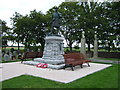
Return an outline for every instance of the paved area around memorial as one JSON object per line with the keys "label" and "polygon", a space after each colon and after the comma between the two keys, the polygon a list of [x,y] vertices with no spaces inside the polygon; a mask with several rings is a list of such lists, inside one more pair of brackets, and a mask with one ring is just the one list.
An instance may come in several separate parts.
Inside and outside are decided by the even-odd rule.
{"label": "paved area around memorial", "polygon": [[43,78],[51,80],[60,82],[64,83],[68,83],[80,78],[85,77],[85,76],[96,72],[104,69],[113,65],[109,64],[102,64],[94,63],[90,63],[91,66],[89,67],[88,68],[87,64],[83,64],[83,68],[80,68],[80,66],[76,66],[74,69],[74,71],[71,70],[71,68],[67,68],[64,70],[65,69],[57,70],[46,68],[42,69],[44,68],[38,68],[35,66],[28,65],[22,64],[19,62],[16,62],[12,63],[6,63],[0,64],[0,75],[1,76],[2,73],[2,77],[0,77],[0,79],[0,81],[2,81],[16,77],[22,75],[30,75]]}

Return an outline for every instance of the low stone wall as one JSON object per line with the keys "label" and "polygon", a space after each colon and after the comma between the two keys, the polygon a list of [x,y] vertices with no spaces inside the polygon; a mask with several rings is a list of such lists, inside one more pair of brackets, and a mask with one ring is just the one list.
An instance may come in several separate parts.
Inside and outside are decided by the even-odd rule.
{"label": "low stone wall", "polygon": [[119,58],[120,60],[120,52],[98,52],[98,57],[111,58]]}
{"label": "low stone wall", "polygon": [[[107,58],[120,58],[120,52],[98,52],[98,57]],[[86,54],[88,58],[93,57],[93,52],[86,52]]]}

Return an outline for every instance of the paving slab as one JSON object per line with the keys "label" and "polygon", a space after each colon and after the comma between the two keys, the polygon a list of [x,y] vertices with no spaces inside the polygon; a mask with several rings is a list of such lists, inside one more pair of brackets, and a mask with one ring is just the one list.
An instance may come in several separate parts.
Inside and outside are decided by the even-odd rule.
{"label": "paving slab", "polygon": [[79,68],[81,67],[79,66],[74,67],[74,71],[71,70],[71,68],[66,68],[65,70],[63,69],[58,70],[47,68],[38,68],[35,66],[28,65],[22,64],[19,62],[15,62],[13,63],[6,63],[0,64],[0,75],[2,75],[2,78],[1,76],[0,81],[2,81],[13,78],[14,77],[16,77],[22,75],[30,75],[43,78],[51,80],[56,81],[63,83],[69,83],[73,81],[86,76],[96,72],[104,69],[113,65],[110,64],[102,64],[94,63],[90,63],[90,67],[87,66],[87,64],[83,64],[83,68]]}

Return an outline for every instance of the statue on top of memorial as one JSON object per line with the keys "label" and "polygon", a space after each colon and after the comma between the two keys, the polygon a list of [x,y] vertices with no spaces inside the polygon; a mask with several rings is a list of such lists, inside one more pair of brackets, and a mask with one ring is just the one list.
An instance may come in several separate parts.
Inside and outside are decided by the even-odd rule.
{"label": "statue on top of memorial", "polygon": [[57,37],[60,30],[60,26],[62,21],[62,17],[61,13],[58,12],[58,8],[56,6],[54,9],[54,12],[52,16],[51,29],[50,35],[57,35]]}

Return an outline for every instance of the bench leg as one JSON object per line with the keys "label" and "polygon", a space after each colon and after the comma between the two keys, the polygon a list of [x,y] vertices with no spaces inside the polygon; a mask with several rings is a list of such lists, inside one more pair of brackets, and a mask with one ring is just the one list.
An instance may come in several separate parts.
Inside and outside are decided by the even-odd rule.
{"label": "bench leg", "polygon": [[74,70],[74,69],[72,65],[70,63],[70,66],[72,70],[73,72]]}
{"label": "bench leg", "polygon": [[23,63],[23,60],[21,60],[21,63]]}
{"label": "bench leg", "polygon": [[71,66],[72,71],[74,71],[73,66]]}
{"label": "bench leg", "polygon": [[21,63],[24,63],[22,62],[27,60],[25,59],[21,59]]}
{"label": "bench leg", "polygon": [[87,63],[88,65],[88,67],[90,67],[89,63]]}
{"label": "bench leg", "polygon": [[66,66],[65,64],[64,69],[65,71]]}
{"label": "bench leg", "polygon": [[72,71],[74,71],[73,66],[70,64],[66,64],[64,67],[64,71],[65,69],[65,68],[70,67],[71,67]]}
{"label": "bench leg", "polygon": [[80,67],[83,68],[82,64],[80,64]]}

